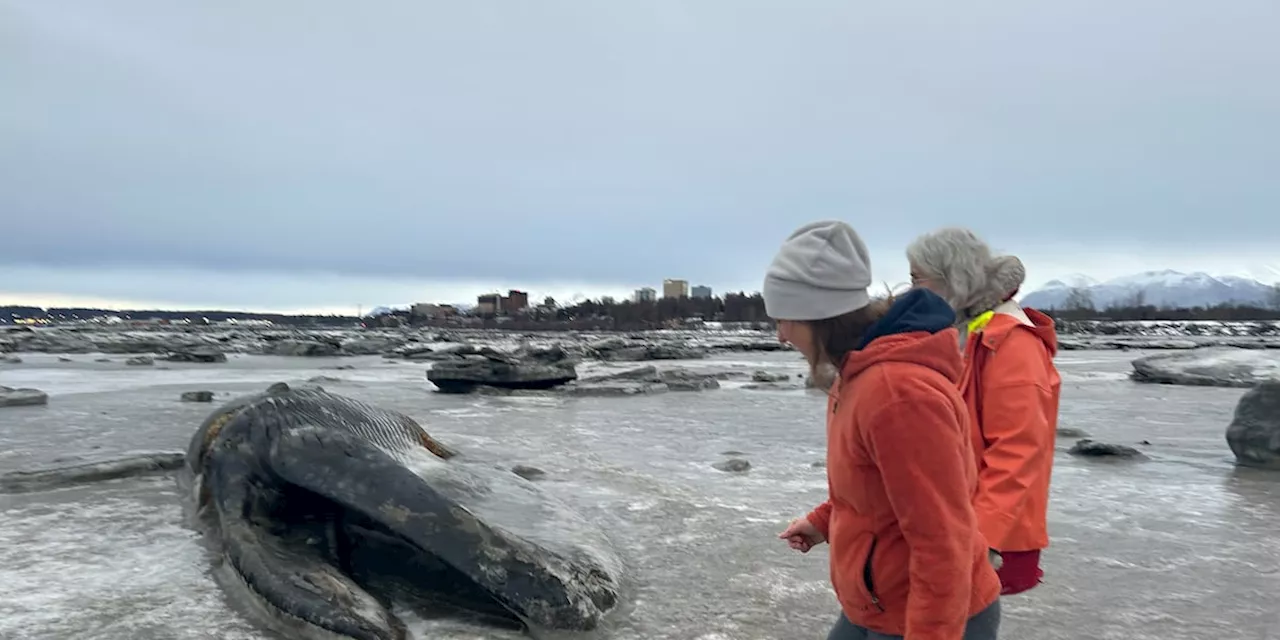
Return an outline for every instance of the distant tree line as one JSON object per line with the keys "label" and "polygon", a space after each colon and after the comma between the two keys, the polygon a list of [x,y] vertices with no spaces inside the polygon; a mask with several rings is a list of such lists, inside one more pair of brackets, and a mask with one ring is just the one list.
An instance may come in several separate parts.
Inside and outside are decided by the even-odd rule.
{"label": "distant tree line", "polygon": [[355,316],[323,315],[296,315],[213,310],[204,311],[114,310],[87,308],[45,308],[26,306],[0,306],[0,325],[13,324],[21,320],[32,320],[59,323],[113,317],[118,317],[127,322],[134,321],[148,322],[153,321],[181,322],[188,321],[192,323],[258,320],[267,320],[277,324],[295,326],[317,326],[330,327],[351,326],[359,323],[360,319]]}
{"label": "distant tree line", "polygon": [[1186,308],[1177,308],[1148,304],[1140,291],[1127,299],[1101,309],[1097,309],[1088,290],[1079,288],[1072,289],[1061,308],[1040,309],[1056,319],[1072,321],[1083,320],[1135,321],[1140,320],[1183,321],[1243,321],[1280,320],[1280,284],[1273,286],[1265,304],[1246,305],[1242,304],[1225,304]]}
{"label": "distant tree line", "polygon": [[542,304],[525,310],[521,313],[509,316],[434,318],[412,317],[406,312],[398,312],[406,322],[414,325],[443,326],[461,325],[524,330],[602,330],[635,331],[693,326],[706,322],[741,323],[763,329],[772,327],[772,323],[766,315],[762,296],[758,293],[748,294],[740,292],[707,298],[662,298],[651,301],[620,301],[607,297],[586,300],[566,305],[558,305],[549,297]]}

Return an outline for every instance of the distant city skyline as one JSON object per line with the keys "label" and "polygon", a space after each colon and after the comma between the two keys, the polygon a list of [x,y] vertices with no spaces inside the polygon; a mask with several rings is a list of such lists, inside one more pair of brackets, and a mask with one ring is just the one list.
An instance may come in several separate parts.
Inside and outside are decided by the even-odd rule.
{"label": "distant city skyline", "polygon": [[[234,281],[214,280],[216,286],[204,288],[196,300],[184,299],[185,288],[169,292],[173,297],[148,298],[125,295],[75,295],[39,293],[12,293],[4,289],[6,282],[0,281],[0,305],[22,305],[42,307],[86,307],[110,309],[237,310],[271,313],[354,314],[360,309],[367,311],[380,306],[401,308],[420,303],[474,306],[479,295],[494,293],[504,294],[510,289],[527,291],[531,305],[540,304],[548,295],[563,305],[576,299],[611,297],[617,300],[632,300],[637,289],[649,287],[660,297],[662,278],[654,278],[652,282],[607,286],[584,283],[563,282],[543,285],[510,281],[516,283],[463,281],[367,280],[322,274],[301,278],[281,278],[277,274],[252,275],[276,280],[272,285],[295,292],[297,301],[312,295],[333,295],[334,289],[349,294],[356,301],[323,305],[293,304],[254,304],[237,301]],[[1148,271],[1160,271],[1161,267],[1089,272],[1068,269],[1055,273],[1037,274],[1032,260],[1028,262],[1029,279],[1020,292],[1023,296],[1053,280],[1069,281],[1078,276],[1104,281]],[[1206,272],[1214,276],[1231,275],[1251,278],[1266,284],[1280,283],[1280,265],[1255,264],[1244,268],[1229,270],[1194,268],[1175,269],[1185,273]],[[115,285],[111,292],[122,290],[142,278],[144,288],[148,274],[126,272],[111,280]],[[754,293],[761,289],[758,281],[755,285],[723,286],[708,285],[716,296],[739,292]],[[906,268],[889,283],[905,287],[908,281]],[[22,282],[22,271],[5,271],[19,277],[8,282]],[[876,276],[877,282],[888,279]]]}

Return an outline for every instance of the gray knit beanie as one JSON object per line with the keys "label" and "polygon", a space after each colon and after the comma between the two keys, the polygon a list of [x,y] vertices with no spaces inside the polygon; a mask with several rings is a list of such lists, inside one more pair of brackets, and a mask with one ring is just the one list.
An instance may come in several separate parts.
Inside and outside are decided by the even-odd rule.
{"label": "gray knit beanie", "polygon": [[835,317],[867,306],[870,302],[871,269],[867,248],[852,227],[841,221],[825,220],[807,224],[794,231],[784,243],[766,272],[762,293],[767,314],[775,320],[817,320]]}

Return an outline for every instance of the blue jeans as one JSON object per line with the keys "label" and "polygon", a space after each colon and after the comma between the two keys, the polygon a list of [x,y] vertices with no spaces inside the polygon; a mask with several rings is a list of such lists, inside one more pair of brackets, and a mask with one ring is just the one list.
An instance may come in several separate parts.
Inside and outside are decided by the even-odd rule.
{"label": "blue jeans", "polygon": [[[957,640],[997,640],[1001,615],[999,598],[994,603],[969,619],[966,625],[963,638]],[[893,636],[881,634],[853,624],[842,613],[828,635],[827,640],[904,640],[902,636]]]}

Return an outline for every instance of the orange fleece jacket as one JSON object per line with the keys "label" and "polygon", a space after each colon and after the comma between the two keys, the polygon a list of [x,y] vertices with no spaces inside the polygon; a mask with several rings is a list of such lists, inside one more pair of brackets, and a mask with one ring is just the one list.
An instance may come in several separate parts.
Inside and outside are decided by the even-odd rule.
{"label": "orange fleece jacket", "polygon": [[810,514],[809,519],[826,537],[830,545],[831,580],[844,614],[855,624],[883,634],[905,636],[906,640],[961,640],[967,620],[994,602],[1000,593],[1000,582],[988,559],[987,545],[979,531],[972,502],[977,483],[968,431],[969,415],[957,386],[963,365],[955,328],[934,332],[918,331],[885,335],[847,356],[837,392],[830,398],[827,423],[829,500]]}

